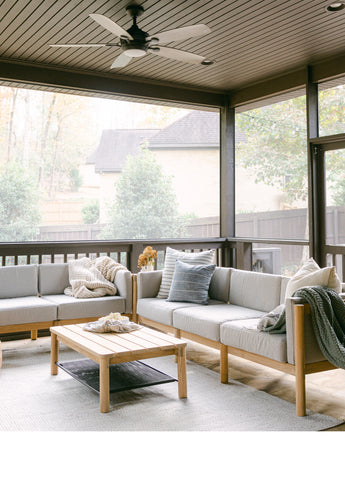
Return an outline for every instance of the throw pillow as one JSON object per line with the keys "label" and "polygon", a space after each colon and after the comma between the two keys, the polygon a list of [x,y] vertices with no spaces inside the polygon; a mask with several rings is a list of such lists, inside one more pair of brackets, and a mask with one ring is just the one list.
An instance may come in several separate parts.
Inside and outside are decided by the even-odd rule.
{"label": "throw pillow", "polygon": [[291,297],[300,288],[308,286],[322,286],[331,288],[340,294],[341,290],[341,283],[334,266],[326,267],[321,269],[314,259],[310,258],[296,273],[289,281],[286,288],[285,299]]}
{"label": "throw pillow", "polygon": [[200,265],[211,264],[213,260],[214,256],[215,250],[209,250],[201,252],[193,253],[188,253],[179,251],[167,246],[164,267],[162,275],[162,279],[159,292],[156,298],[164,299],[168,298],[169,293],[174,272],[175,268],[175,264],[176,260],[180,260],[186,263],[195,265],[199,264]]}
{"label": "throw pillow", "polygon": [[216,264],[204,265],[192,265],[176,260],[175,269],[169,295],[167,301],[174,302],[188,302],[208,305],[208,292],[211,279],[216,267]]}

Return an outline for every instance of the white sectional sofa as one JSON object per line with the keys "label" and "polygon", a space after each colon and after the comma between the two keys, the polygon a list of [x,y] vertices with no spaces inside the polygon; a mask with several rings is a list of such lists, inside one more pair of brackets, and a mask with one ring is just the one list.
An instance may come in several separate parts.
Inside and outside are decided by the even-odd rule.
{"label": "white sectional sofa", "polygon": [[133,304],[133,318],[140,323],[219,349],[221,353],[220,360],[221,383],[228,383],[228,353],[236,355],[296,376],[296,405],[297,415],[304,416],[306,411],[305,396],[305,374],[336,368],[325,359],[319,348],[311,325],[308,306],[301,303],[301,299],[294,297],[286,300],[286,333],[269,333],[258,330],[257,325],[262,316],[285,302],[285,292],[289,277],[227,268],[217,267],[211,279],[208,305],[183,302],[170,302],[165,299],[156,298],[159,291],[163,271],[144,272],[137,274],[134,283],[136,294]]}
{"label": "white sectional sofa", "polygon": [[36,339],[38,329],[46,329],[54,325],[81,323],[95,320],[104,315],[114,312],[126,313],[131,314],[132,308],[132,274],[126,270],[118,270],[114,282],[117,288],[117,295],[94,298],[77,298],[65,295],[64,290],[69,284],[68,263],[62,264],[48,264],[0,267],[0,334],[14,332],[31,331],[31,338]]}

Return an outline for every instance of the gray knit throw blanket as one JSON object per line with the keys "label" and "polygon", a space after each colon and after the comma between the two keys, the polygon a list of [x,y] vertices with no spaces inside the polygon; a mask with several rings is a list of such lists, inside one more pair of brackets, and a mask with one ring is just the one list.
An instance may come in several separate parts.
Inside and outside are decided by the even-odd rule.
{"label": "gray knit throw blanket", "polygon": [[[327,287],[315,286],[304,287],[296,291],[293,296],[302,298],[306,302],[310,304],[313,329],[320,349],[327,360],[334,365],[340,368],[345,368],[345,305],[344,301],[337,292]],[[285,310],[279,316],[275,324],[262,330],[272,333],[280,333],[284,330],[285,318]]]}

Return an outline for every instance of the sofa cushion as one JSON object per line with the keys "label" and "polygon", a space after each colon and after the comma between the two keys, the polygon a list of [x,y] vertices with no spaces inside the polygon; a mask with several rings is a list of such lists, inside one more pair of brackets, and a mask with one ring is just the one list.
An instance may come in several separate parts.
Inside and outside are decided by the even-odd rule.
{"label": "sofa cushion", "polygon": [[286,288],[286,298],[290,298],[300,288],[308,286],[320,286],[329,287],[339,293],[341,292],[341,283],[334,266],[326,267],[321,269],[314,259],[310,258],[296,273],[289,281]]}
{"label": "sofa cushion", "polygon": [[49,295],[41,297],[57,306],[57,319],[60,320],[99,317],[107,315],[114,312],[124,313],[125,309],[125,300],[123,297],[115,296],[107,296],[92,298],[85,298],[81,299],[62,294],[60,295]]}
{"label": "sofa cushion", "polygon": [[0,300],[0,326],[5,326],[9,325],[22,324],[53,321],[57,319],[57,307],[50,302],[36,296],[26,296],[28,297],[9,298]]}
{"label": "sofa cushion", "polygon": [[176,260],[175,269],[169,294],[167,301],[174,302],[187,302],[207,305],[208,301],[208,293],[210,281],[216,267],[216,264],[204,265],[192,265]]}
{"label": "sofa cushion", "polygon": [[38,294],[38,270],[37,265],[25,265],[21,266],[17,265],[17,266],[0,267],[0,298],[4,299],[7,298],[23,297],[34,296]]}
{"label": "sofa cushion", "polygon": [[193,308],[181,308],[173,312],[173,326],[176,328],[205,337],[212,340],[219,341],[220,339],[220,325],[225,322],[240,319],[257,317],[261,317],[264,312],[254,310],[239,306],[220,303],[222,304],[213,304],[211,305],[203,306],[196,306]]}
{"label": "sofa cushion", "polygon": [[281,278],[281,287],[280,300],[279,304],[283,304],[285,301],[286,293],[286,289],[291,277],[283,276]]}
{"label": "sofa cushion", "polygon": [[137,295],[138,299],[143,298],[152,298],[157,296],[159,291],[162,278],[162,270],[155,270],[157,271],[143,272],[139,272],[137,275]]}
{"label": "sofa cushion", "polygon": [[209,294],[210,298],[221,301],[227,303],[229,302],[229,298],[230,278],[231,269],[224,267],[216,267],[211,279],[209,290]]}
{"label": "sofa cushion", "polygon": [[39,291],[41,295],[52,295],[63,294],[65,288],[69,286],[69,272],[67,263],[63,263],[61,264],[45,264],[39,265]]}
{"label": "sofa cushion", "polygon": [[210,264],[213,262],[215,250],[211,250],[193,253],[188,253],[177,250],[167,247],[164,266],[160,288],[157,297],[161,299],[164,298],[168,298],[169,293],[174,272],[175,268],[175,264],[176,260],[180,260],[186,263],[194,265],[203,265]]}
{"label": "sofa cushion", "polygon": [[185,302],[168,302],[164,299],[152,298],[143,298],[137,300],[137,313],[141,316],[157,322],[163,324],[172,326],[173,322],[173,312],[178,309],[188,307],[192,308],[199,306],[196,304],[192,304]]}
{"label": "sofa cushion", "polygon": [[117,294],[125,299],[125,308],[124,313],[132,313],[132,275],[130,271],[126,270],[118,270],[115,276],[114,282],[117,288]]}
{"label": "sofa cushion", "polygon": [[286,334],[270,334],[266,332],[262,332],[257,329],[258,318],[244,319],[223,323],[220,328],[220,340],[223,344],[241,349],[247,352],[254,353],[275,360],[286,363],[287,361],[287,345]]}
{"label": "sofa cushion", "polygon": [[230,303],[257,310],[261,310],[263,312],[268,312],[272,310],[280,304],[281,282],[281,276],[277,275],[248,271],[233,269],[231,269],[230,282]]}

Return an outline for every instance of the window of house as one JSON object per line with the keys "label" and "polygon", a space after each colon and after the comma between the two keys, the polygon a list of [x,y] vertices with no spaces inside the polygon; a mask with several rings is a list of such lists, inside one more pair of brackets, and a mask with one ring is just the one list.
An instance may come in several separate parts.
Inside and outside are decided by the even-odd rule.
{"label": "window of house", "polygon": [[[308,188],[306,113],[306,104],[305,91],[303,90],[260,102],[238,108],[235,115],[236,129],[235,156],[236,160],[235,185],[235,222],[236,236],[255,239],[308,240],[307,208]],[[281,264],[281,271],[293,271],[300,263],[304,248],[283,248],[276,245],[271,254],[275,264]],[[254,248],[269,248],[258,244]],[[262,249],[262,256],[267,253]],[[280,255],[279,262],[276,256]]]}
{"label": "window of house", "polygon": [[0,86],[0,242],[95,240],[116,239],[152,239],[206,237],[219,236],[219,111],[204,111],[91,97]]}

